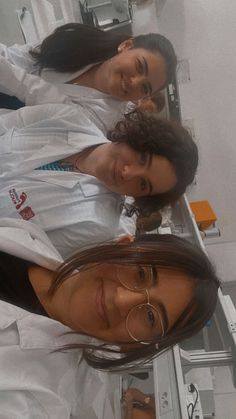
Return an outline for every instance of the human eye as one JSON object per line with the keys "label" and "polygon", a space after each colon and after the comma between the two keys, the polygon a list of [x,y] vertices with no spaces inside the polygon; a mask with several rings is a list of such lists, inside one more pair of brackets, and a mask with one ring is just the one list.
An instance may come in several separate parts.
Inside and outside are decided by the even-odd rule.
{"label": "human eye", "polygon": [[141,192],[145,192],[148,188],[147,181],[143,178],[141,178],[140,183],[140,188]]}
{"label": "human eye", "polygon": [[145,328],[150,327],[152,330],[156,324],[156,319],[155,314],[152,308],[148,305],[146,305],[145,310],[143,313],[144,319],[143,317],[143,321],[145,321]]}
{"label": "human eye", "polygon": [[147,84],[143,84],[142,89],[144,96],[148,96],[150,92],[149,93],[149,88]]}
{"label": "human eye", "polygon": [[147,283],[147,273],[145,268],[140,265],[137,265],[137,275],[135,275],[135,288],[138,289],[142,289],[146,287]]}
{"label": "human eye", "polygon": [[136,67],[137,71],[139,74],[143,74],[144,72],[143,64],[142,64],[141,60],[137,58],[136,61]]}
{"label": "human eye", "polygon": [[153,328],[155,323],[155,316],[152,310],[150,309],[148,309],[147,312],[147,316],[148,322],[151,326],[151,328]]}
{"label": "human eye", "polygon": [[139,283],[141,283],[145,282],[146,276],[146,272],[144,268],[145,267],[143,267],[139,265],[138,268],[138,279]]}

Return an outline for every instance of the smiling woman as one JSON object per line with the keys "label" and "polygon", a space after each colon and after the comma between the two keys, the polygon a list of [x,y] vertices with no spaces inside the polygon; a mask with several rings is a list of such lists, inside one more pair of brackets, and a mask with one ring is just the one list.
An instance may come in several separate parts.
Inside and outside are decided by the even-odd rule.
{"label": "smiling woman", "polygon": [[[53,272],[0,251],[0,350],[1,364],[0,391],[1,412],[4,417],[31,418],[33,411],[37,418],[45,418],[45,412],[49,418],[63,419],[72,417],[85,418],[92,417],[94,397],[99,401],[100,412],[105,392],[104,383],[105,374],[90,368],[88,363],[94,368],[109,370],[121,370],[157,356],[164,350],[199,331],[211,317],[215,308],[219,283],[211,264],[203,252],[189,243],[171,235],[159,235],[152,242],[142,240],[131,242],[124,238],[118,243],[110,243],[88,249],[73,256]],[[151,406],[149,397],[144,400],[146,407]],[[112,414],[104,415],[103,418],[110,418]]]}
{"label": "smiling woman", "polygon": [[[135,44],[132,38],[121,43],[118,48],[119,54],[115,55],[111,60],[108,60],[98,66],[95,73],[95,78],[97,81],[97,88],[122,100],[128,100],[133,101],[147,96],[151,96],[153,93],[162,89],[166,86],[167,75],[166,74],[166,63],[164,58],[159,51],[150,51],[143,48],[134,47]],[[81,76],[81,80],[84,78]]]}
{"label": "smiling woman", "polygon": [[110,31],[105,32],[99,29],[76,23],[71,23],[58,28],[42,42],[42,44],[30,52],[40,70],[47,68],[62,72],[72,72],[92,64],[94,65],[82,74],[70,80],[71,83],[75,83],[94,88],[123,100],[136,100],[162,89],[171,82],[174,75],[177,62],[173,48],[169,40],[159,34],[153,34],[141,35],[131,38],[124,34],[117,34]]}
{"label": "smiling woman", "polygon": [[[171,235],[155,236],[155,241],[149,242],[140,240],[132,243],[128,242],[102,245],[82,252],[70,258],[55,274],[41,267],[28,266],[28,279],[32,286],[32,292],[41,307],[41,313],[63,323],[79,333],[95,337],[106,344],[85,346],[68,345],[67,349],[78,347],[84,349],[84,356],[90,365],[100,368],[117,368],[135,361],[149,359],[164,349],[198,332],[212,315],[215,308],[219,283],[212,266],[205,254],[188,242]],[[30,299],[28,295],[21,303],[28,310]],[[109,357],[105,357],[108,351]]]}
{"label": "smiling woman", "polygon": [[[99,107],[95,104],[94,99],[102,100],[107,112],[110,116],[120,114],[120,111],[124,112],[128,101],[138,100],[151,95],[167,86],[174,78],[177,62],[173,47],[170,41],[162,35],[157,33],[142,35],[131,38],[127,35],[101,29],[77,23],[70,23],[58,28],[39,45],[35,47],[28,45],[24,46],[14,45],[10,48],[0,43],[0,53],[11,63],[20,67],[29,73],[43,77],[36,88],[40,91],[35,100],[36,92],[28,98],[26,95],[17,98],[28,104],[32,104],[34,95],[34,104],[57,102],[62,100],[62,92],[80,103],[91,101],[91,105],[101,118]],[[2,93],[18,95],[19,91],[11,92],[11,83],[9,83],[9,90],[5,90],[5,84],[3,82]],[[28,86],[32,91],[32,80],[29,79]],[[54,88],[46,83],[55,84]],[[4,108],[4,99],[0,106]],[[103,115],[103,120],[108,117]]]}

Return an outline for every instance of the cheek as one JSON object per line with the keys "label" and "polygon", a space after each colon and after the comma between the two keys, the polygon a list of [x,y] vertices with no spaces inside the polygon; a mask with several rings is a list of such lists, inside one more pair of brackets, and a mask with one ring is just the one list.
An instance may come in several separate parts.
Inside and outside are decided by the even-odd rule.
{"label": "cheek", "polygon": [[143,345],[139,343],[133,342],[129,342],[131,343],[123,344],[120,345],[121,351],[128,352],[133,350],[136,349],[141,351],[141,349],[142,349],[144,345]]}
{"label": "cheek", "polygon": [[[137,101],[143,99],[144,95],[141,91],[140,87],[139,86],[135,86],[135,87],[132,92],[129,96],[129,100],[132,101]],[[144,111],[146,110],[141,108],[142,111]]]}
{"label": "cheek", "polygon": [[118,192],[122,195],[126,195],[128,196],[135,197],[142,196],[142,192],[140,192],[140,190],[138,186],[136,181],[135,180],[129,181],[124,182],[122,186],[121,185]]}
{"label": "cheek", "polygon": [[88,299],[86,295],[82,300],[80,295],[79,294],[77,299],[76,293],[71,300],[70,304],[69,313],[70,324],[67,325],[73,329],[73,330],[86,332],[89,327],[91,323],[89,320],[90,319],[92,315],[91,310],[91,301],[88,301]]}
{"label": "cheek", "polygon": [[123,320],[117,325],[115,325],[108,330],[106,331],[104,331],[104,339],[105,339],[110,342],[114,342],[128,344],[133,341],[132,340],[127,332],[126,326],[126,322],[127,321]]}

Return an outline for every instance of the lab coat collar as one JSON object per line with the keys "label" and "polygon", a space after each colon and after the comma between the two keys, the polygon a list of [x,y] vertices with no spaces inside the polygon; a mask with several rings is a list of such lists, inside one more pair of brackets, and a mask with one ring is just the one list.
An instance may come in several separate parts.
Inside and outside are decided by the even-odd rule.
{"label": "lab coat collar", "polygon": [[[62,84],[68,83],[81,75],[100,62],[96,62],[98,63],[94,63],[90,64],[75,72],[58,72],[54,70],[50,69],[46,69],[48,68],[42,70],[41,76],[45,81],[53,83],[64,83]],[[68,84],[74,86],[76,86],[73,84]]]}
{"label": "lab coat collar", "polygon": [[[55,148],[55,143],[49,143],[44,146],[38,150],[32,153],[32,155],[24,160],[24,166],[22,163],[18,164],[8,173],[4,175],[4,179],[12,178],[14,174],[14,176],[18,176],[29,172],[45,164],[57,161],[72,155],[80,152],[87,148],[91,143],[91,146],[96,146],[105,143],[110,142],[103,135],[101,131],[96,127],[92,124],[90,132],[69,132],[65,143],[58,143]],[[14,130],[10,130],[10,135],[12,136]]]}
{"label": "lab coat collar", "polygon": [[60,255],[49,239],[45,232],[36,224],[21,219],[5,218],[0,218],[0,250],[18,257],[35,263],[48,269],[54,270],[64,261]]}
{"label": "lab coat collar", "polygon": [[111,97],[111,96],[98,90],[93,88],[70,83],[70,81],[75,79],[99,63],[99,62],[91,64],[84,67],[84,68],[72,73],[71,72],[65,73],[57,72],[53,70],[47,69],[43,69],[42,74],[41,72],[41,77],[48,82],[55,84],[58,88],[61,93],[65,95],[74,98],[76,102],[78,99],[80,103],[81,97],[93,99],[101,99],[105,100],[110,99],[119,100]]}
{"label": "lab coat collar", "polygon": [[[72,189],[78,184],[79,184],[84,195],[86,197],[112,193],[103,183],[93,176],[85,174],[70,172],[51,171],[34,170],[25,176],[35,179],[39,179],[45,182]],[[93,128],[91,134],[71,132],[68,135],[68,149],[67,156],[71,155],[84,150],[88,147],[91,142],[92,147],[111,142],[104,137],[99,129],[95,130]],[[47,145],[41,150],[41,154],[45,155],[45,151],[48,155],[53,148],[55,156],[55,147],[52,145]],[[39,159],[38,151],[35,155],[31,156],[29,160]],[[60,151],[57,151],[57,156],[54,161],[58,158]],[[42,165],[42,159],[40,165]]]}
{"label": "lab coat collar", "polygon": [[[109,99],[111,96],[96,89],[89,87],[82,86],[74,84],[70,84],[61,82],[62,83],[56,83],[57,87],[61,94],[71,97],[76,103],[78,100],[79,104],[81,100],[81,97],[87,99],[85,98],[100,100],[100,99],[105,100]],[[116,100],[115,97],[114,100]]]}
{"label": "lab coat collar", "polygon": [[58,171],[42,170],[35,170],[24,176],[31,179],[39,180],[46,183],[52,184],[66,188],[71,189],[73,189],[79,183],[79,178],[80,174],[72,172],[62,172]]}
{"label": "lab coat collar", "polygon": [[8,303],[1,300],[0,303],[0,329],[3,330],[10,326],[10,325],[16,321],[21,319],[27,315],[28,315],[28,312],[20,308]]}
{"label": "lab coat collar", "polygon": [[72,330],[53,319],[39,315],[30,313],[23,309],[0,300],[0,330],[6,329],[16,322],[19,334],[19,344],[22,349],[45,349],[54,350],[70,343],[81,343],[90,342],[91,338],[75,334],[66,334]]}
{"label": "lab coat collar", "polygon": [[100,145],[106,143],[110,143],[110,142],[96,126],[94,125],[91,126],[91,130],[89,133],[79,132],[74,132],[70,131],[68,134],[68,144],[73,147],[74,150],[73,153],[82,151],[89,147],[91,145],[92,147]]}
{"label": "lab coat collar", "polygon": [[21,162],[16,164],[14,168],[10,171],[4,175],[4,179],[11,178],[26,174],[40,166],[62,159],[76,153],[77,151],[74,147],[70,146],[68,143],[64,144],[57,144],[56,150],[54,144],[47,144],[40,149],[35,152],[29,157],[24,159],[24,164]]}
{"label": "lab coat collar", "polygon": [[70,172],[48,171],[39,171],[35,170],[26,175],[25,177],[42,181],[46,183],[52,184],[66,188],[71,189],[75,188],[77,185],[80,187],[84,197],[88,197],[101,195],[106,194],[114,194],[106,186],[95,177],[86,174]]}

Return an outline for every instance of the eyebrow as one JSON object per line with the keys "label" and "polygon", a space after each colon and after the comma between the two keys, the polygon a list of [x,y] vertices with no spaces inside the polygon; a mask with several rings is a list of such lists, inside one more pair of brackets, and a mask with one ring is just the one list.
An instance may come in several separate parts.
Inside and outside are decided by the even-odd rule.
{"label": "eyebrow", "polygon": [[145,58],[145,57],[142,56],[143,64],[144,68],[144,72],[147,77],[149,71],[148,64]]}
{"label": "eyebrow", "polygon": [[[167,312],[166,307],[160,302],[158,302],[157,308],[160,312],[161,314],[161,318],[163,323],[164,333],[168,330],[169,326],[169,324]],[[158,276],[158,272],[155,266],[153,266],[151,267],[152,273],[152,285],[157,285],[159,277]]]}
{"label": "eyebrow", "polygon": [[155,266],[151,266],[152,278],[152,286],[154,286],[158,284],[158,279],[159,279],[157,270]]}
{"label": "eyebrow", "polygon": [[[144,71],[145,76],[147,76],[149,72],[149,69],[147,59],[146,61],[145,57],[142,56],[143,65]],[[150,83],[148,81],[147,84],[149,92],[149,95],[153,94],[152,93],[152,87]]]}

